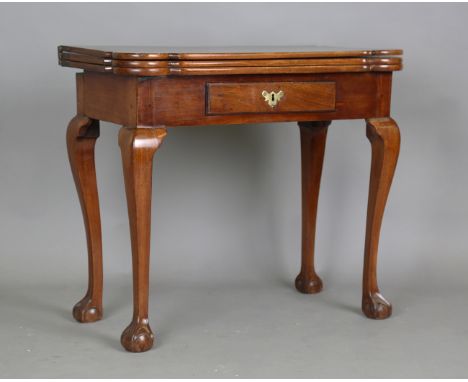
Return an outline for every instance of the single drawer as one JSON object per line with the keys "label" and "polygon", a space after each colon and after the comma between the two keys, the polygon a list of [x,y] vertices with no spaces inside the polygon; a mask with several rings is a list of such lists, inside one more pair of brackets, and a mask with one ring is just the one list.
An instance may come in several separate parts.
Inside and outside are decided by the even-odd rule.
{"label": "single drawer", "polygon": [[209,115],[223,115],[253,113],[317,112],[324,111],[331,111],[335,110],[335,103],[336,87],[335,82],[257,82],[253,83],[207,83],[207,98],[206,113]]}

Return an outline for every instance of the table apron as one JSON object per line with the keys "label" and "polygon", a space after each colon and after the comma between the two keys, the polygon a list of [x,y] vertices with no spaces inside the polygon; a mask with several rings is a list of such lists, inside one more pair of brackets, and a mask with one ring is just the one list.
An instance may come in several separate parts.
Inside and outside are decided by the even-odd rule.
{"label": "table apron", "polygon": [[[390,111],[392,72],[362,73],[338,73],[295,75],[247,75],[172,77],[168,76],[156,77],[140,77],[88,72],[77,74],[78,103],[81,113],[91,118],[115,123],[131,127],[166,126],[170,127],[206,125],[329,120],[389,117]],[[273,91],[282,92],[281,97],[274,106],[268,104],[266,94]]]}

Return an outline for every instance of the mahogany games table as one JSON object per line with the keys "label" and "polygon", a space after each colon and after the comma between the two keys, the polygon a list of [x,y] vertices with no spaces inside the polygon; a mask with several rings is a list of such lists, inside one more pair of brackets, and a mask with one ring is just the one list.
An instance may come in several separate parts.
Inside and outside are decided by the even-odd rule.
{"label": "mahogany games table", "polygon": [[314,268],[314,247],[317,206],[327,130],[333,119],[365,119],[367,135],[372,151],[365,245],[362,297],[362,310],[368,318],[383,319],[391,316],[392,306],[379,292],[376,273],[378,246],[381,223],[399,152],[400,140],[399,128],[390,115],[392,72],[402,69],[401,50],[344,50],[322,47],[241,47],[219,48],[121,47],[83,47],[59,46],[59,64],[84,70],[76,75],[77,97],[77,115],[70,121],[67,132],[67,143],[70,162],[83,213],[88,246],[89,268],[89,283],[86,295],[73,309],[73,316],[80,322],[92,322],[102,318],[102,293],[103,285],[101,227],[94,157],[95,142],[99,135],[99,120],[122,125],[119,133],[131,236],[133,273],[134,309],[132,321],[122,334],[121,343],[127,351],[140,352],[148,350],[153,346],[154,337],[149,325],[148,314],[150,236],[153,156],[164,140],[167,129],[185,126],[280,122],[297,121],[300,129],[302,176],[302,264],[294,285],[300,293],[318,293],[322,288],[322,282]]}

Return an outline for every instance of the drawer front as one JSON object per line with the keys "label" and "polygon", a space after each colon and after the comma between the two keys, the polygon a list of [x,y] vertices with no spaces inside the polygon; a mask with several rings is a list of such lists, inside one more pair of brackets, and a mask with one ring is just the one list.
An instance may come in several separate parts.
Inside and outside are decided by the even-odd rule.
{"label": "drawer front", "polygon": [[335,105],[336,87],[335,82],[258,82],[254,83],[207,83],[207,98],[206,113],[209,115],[224,115],[254,113],[315,112],[326,111],[331,111],[335,110]]}

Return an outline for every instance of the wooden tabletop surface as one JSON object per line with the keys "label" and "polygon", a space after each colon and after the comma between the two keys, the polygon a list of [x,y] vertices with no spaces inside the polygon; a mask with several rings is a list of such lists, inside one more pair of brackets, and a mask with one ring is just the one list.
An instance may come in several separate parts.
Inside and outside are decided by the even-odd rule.
{"label": "wooden tabletop surface", "polygon": [[145,60],[160,59],[164,60],[169,59],[195,60],[224,59],[258,59],[295,58],[358,57],[381,56],[397,56],[403,53],[401,49],[349,49],[321,46],[240,46],[218,47],[183,47],[139,46],[60,46],[58,51],[65,51],[79,53],[97,57],[102,57],[120,59],[134,59]]}
{"label": "wooden tabletop surface", "polygon": [[318,46],[288,46],[206,47],[155,47],[133,46],[126,47],[114,46],[58,46],[59,64],[63,66],[78,68],[90,71],[96,71],[127,75],[151,76],[164,75],[192,75],[245,74],[306,73],[341,72],[387,71],[401,70],[402,64],[401,56],[403,52],[399,49],[348,49]]}

